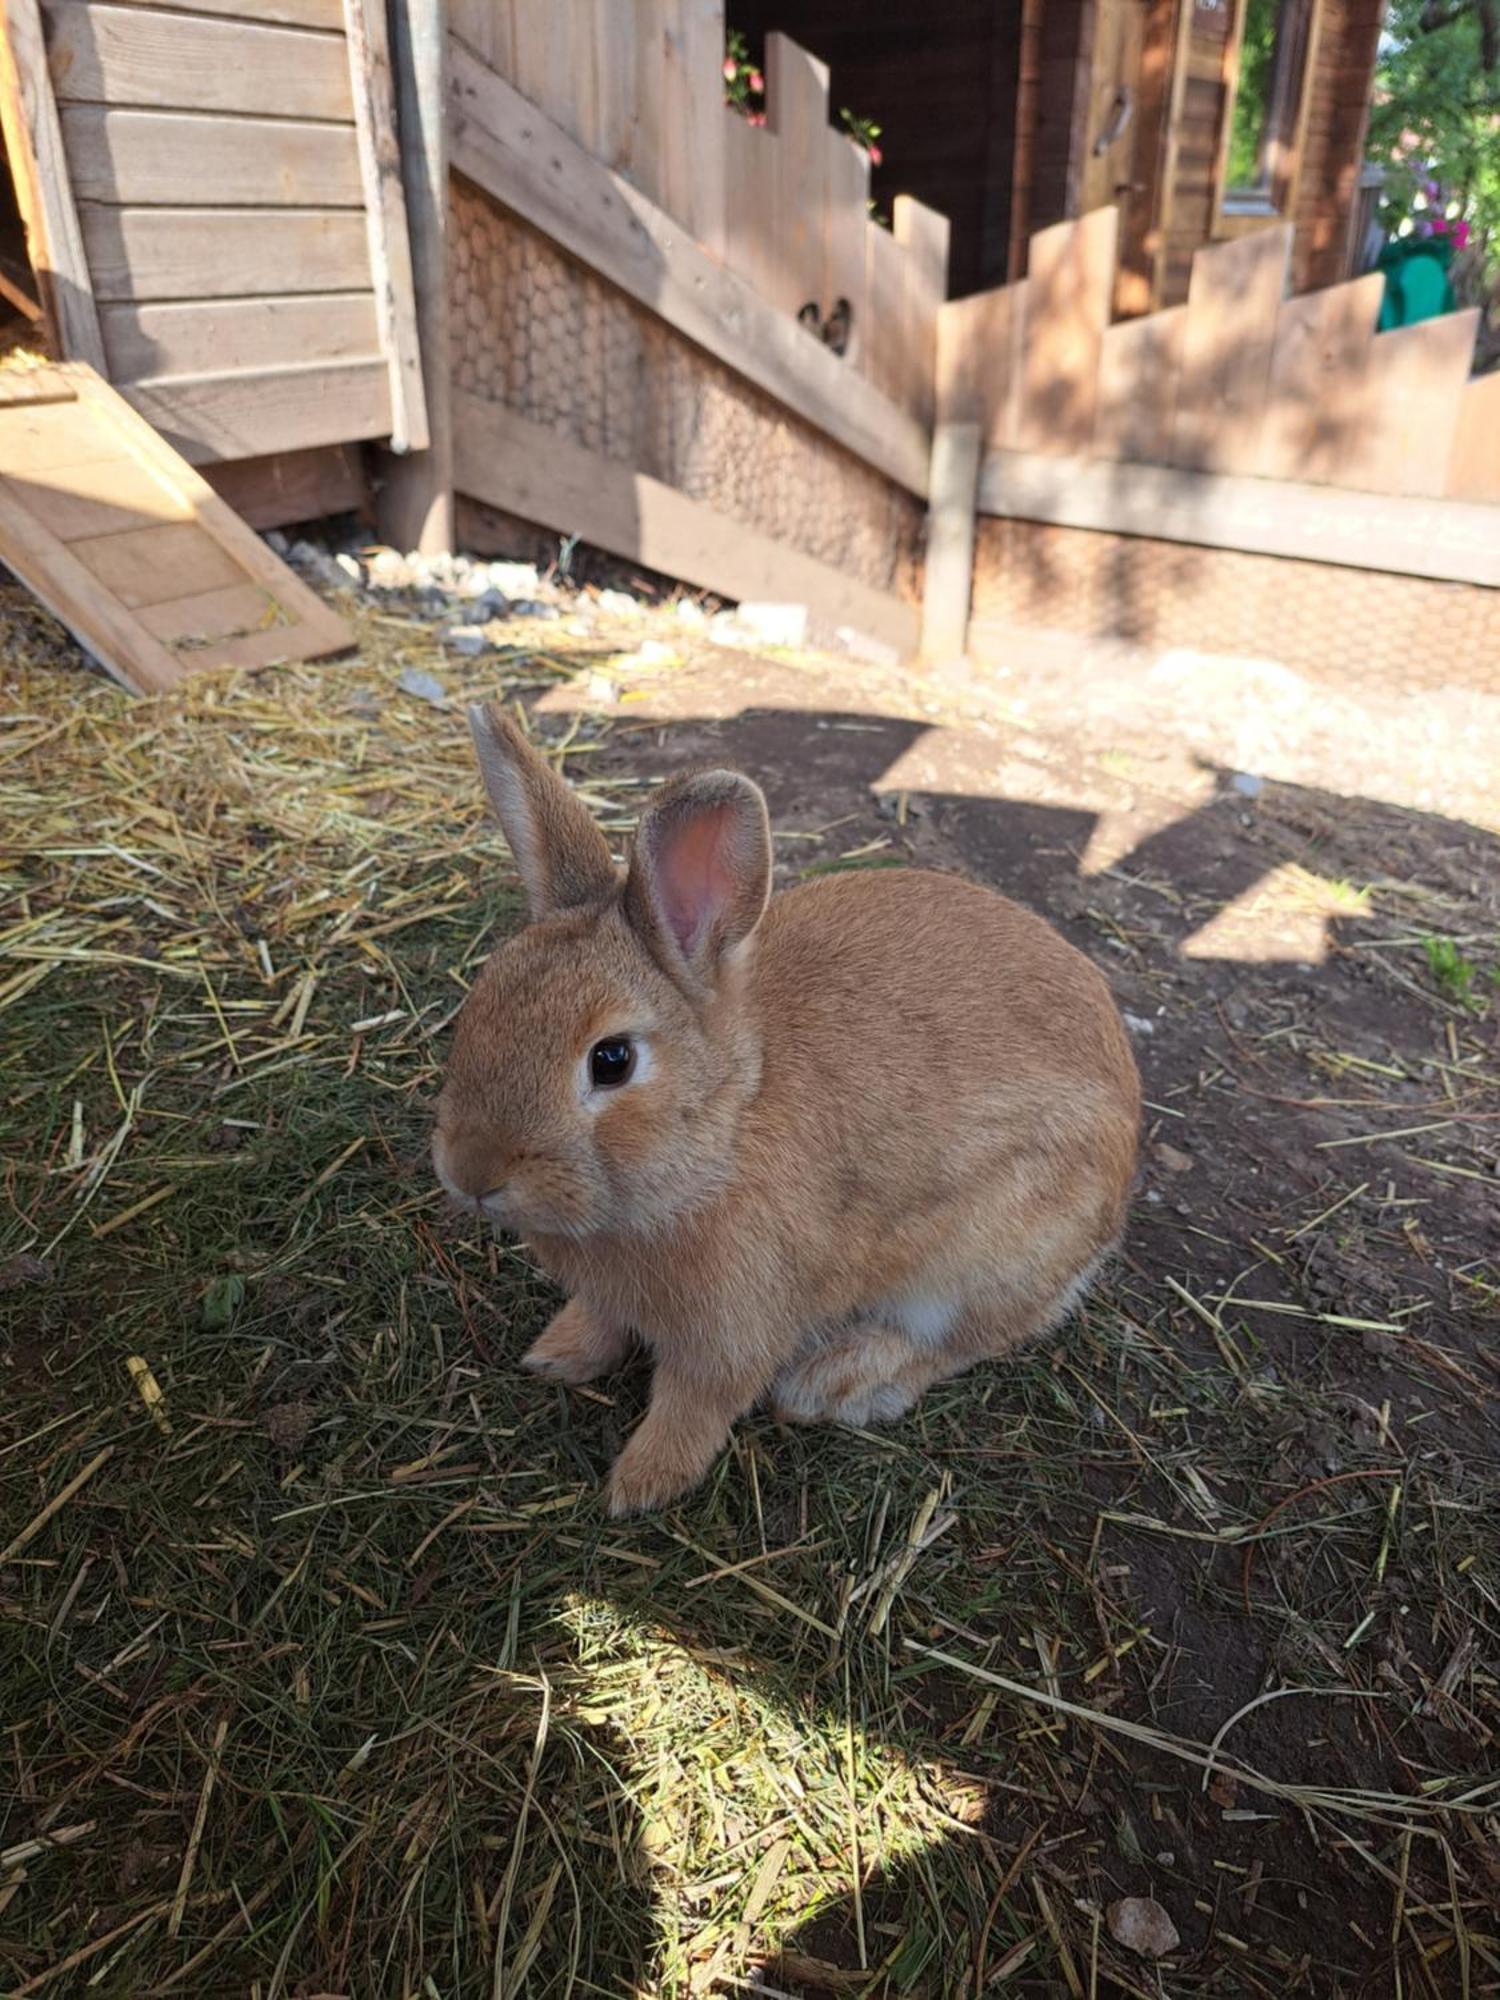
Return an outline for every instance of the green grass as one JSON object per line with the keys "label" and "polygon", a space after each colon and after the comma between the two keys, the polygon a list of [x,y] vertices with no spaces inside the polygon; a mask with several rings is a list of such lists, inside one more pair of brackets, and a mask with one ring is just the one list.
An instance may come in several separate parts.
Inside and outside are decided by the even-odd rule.
{"label": "green grass", "polygon": [[[149,709],[54,665],[18,677],[7,883],[22,911],[3,936],[5,1163],[0,1429],[0,1984],[15,1994],[542,1996],[740,1991],[761,1962],[785,1988],[971,1994],[999,1968],[1030,1993],[1157,1990],[1100,1926],[1110,1871],[1144,1869],[1181,1912],[1219,1891],[1198,1765],[1170,1757],[1260,1691],[1258,1654],[1235,1658],[1204,1692],[1207,1636],[1253,1611],[1284,1679],[1304,1690],[1373,1688],[1393,1630],[1433,1675],[1484,1617],[1496,1586],[1494,1484],[1364,1437],[1348,1484],[1307,1472],[1300,1440],[1348,1423],[1343,1396],[1323,1365],[1289,1376],[1238,1311],[1127,1271],[1059,1344],[930,1395],[913,1420],[879,1436],[747,1422],[701,1492],[660,1519],[613,1525],[602,1514],[600,1479],[643,1404],[642,1373],[572,1396],[522,1377],[514,1360],[555,1302],[518,1253],[447,1217],[424,1158],[448,1017],[517,895],[480,814],[460,722],[393,693],[397,666],[371,639],[355,663],[205,682]],[[1386,1802],[1350,1800],[1339,1760],[1240,1799],[1289,1843],[1313,1826],[1327,1863],[1314,1903],[1336,1932],[1406,1867],[1419,1939],[1448,1978],[1458,1931],[1440,1906],[1445,1839],[1466,1883],[1483,1835],[1478,1809],[1439,1810],[1482,1774],[1480,1755],[1436,1767],[1392,1705],[1414,1784]],[[1255,1938],[1255,1981],[1215,1936],[1220,1992],[1314,1990],[1297,1939],[1273,1924]],[[1249,1775],[1278,1756],[1249,1718],[1228,1739]],[[1482,1909],[1464,1889],[1472,1965],[1489,1968]],[[589,775],[608,826],[628,818],[628,795]],[[480,677],[445,664],[455,696]],[[1319,1321],[1324,1352],[1352,1336]]]}

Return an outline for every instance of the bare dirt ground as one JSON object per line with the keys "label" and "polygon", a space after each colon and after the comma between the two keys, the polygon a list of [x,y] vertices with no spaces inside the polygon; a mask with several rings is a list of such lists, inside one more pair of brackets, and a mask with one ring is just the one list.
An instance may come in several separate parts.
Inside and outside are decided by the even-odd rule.
{"label": "bare dirt ground", "polygon": [[[0,1977],[14,1993],[357,1995],[771,1994],[1476,1996],[1500,1991],[1500,804],[1500,691],[1459,663],[1397,688],[1322,686],[1274,668],[1019,640],[998,666],[935,673],[710,644],[701,617],[580,595],[552,622],[512,619],[494,651],[458,657],[415,607],[357,608],[363,648],[350,661],[198,681],[150,706],[108,690],[28,607],[6,600],[6,842],[4,1238],[0,1240],[0,1715],[14,1781],[0,1802]],[[492,934],[517,920],[506,856],[483,822],[461,703],[494,694],[519,702],[612,834],[627,830],[643,785],[691,763],[734,763],[768,790],[781,878],[908,861],[972,874],[1043,912],[1107,971],[1131,1028],[1149,1099],[1139,1192],[1121,1264],[1057,1341],[935,1392],[884,1433],[785,1432],[752,1417],[705,1489],[658,1521],[606,1523],[598,1481],[644,1399],[642,1372],[573,1396],[533,1384],[513,1363],[552,1303],[522,1260],[442,1213],[422,1155],[449,1019]],[[1119,1937],[1119,1899],[1152,1897],[1172,1924],[1159,1960]]]}

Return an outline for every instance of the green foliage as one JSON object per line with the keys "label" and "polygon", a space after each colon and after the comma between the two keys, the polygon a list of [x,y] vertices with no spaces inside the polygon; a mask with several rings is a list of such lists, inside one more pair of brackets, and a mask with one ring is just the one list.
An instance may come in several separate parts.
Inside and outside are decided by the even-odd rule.
{"label": "green foliage", "polygon": [[1466,0],[1437,14],[1439,25],[1424,29],[1423,18],[1435,15],[1425,0],[1391,0],[1377,71],[1367,146],[1368,156],[1388,166],[1386,215],[1395,218],[1410,213],[1419,184],[1434,177],[1460,202],[1473,227],[1480,259],[1491,272],[1500,256],[1500,71],[1487,65],[1482,22],[1477,0]]}
{"label": "green foliage", "polygon": [[1226,185],[1231,190],[1252,189],[1258,184],[1263,140],[1273,75],[1279,0],[1248,0],[1240,52],[1238,78],[1232,110]]}
{"label": "green foliage", "polygon": [[[1424,940],[1424,949],[1431,977],[1444,996],[1459,1006],[1483,1013],[1486,1001],[1473,990],[1481,972],[1462,952],[1454,939],[1434,936]],[[1500,966],[1496,966],[1486,976],[1489,984],[1500,986]]]}

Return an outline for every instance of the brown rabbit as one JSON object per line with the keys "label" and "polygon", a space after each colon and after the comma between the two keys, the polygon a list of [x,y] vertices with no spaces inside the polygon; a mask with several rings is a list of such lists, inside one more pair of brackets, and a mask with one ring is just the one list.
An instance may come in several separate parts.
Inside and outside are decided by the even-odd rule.
{"label": "brown rabbit", "polygon": [[646,808],[623,876],[583,804],[497,708],[469,711],[487,789],[528,893],[532,923],[491,955],[461,1012],[436,1122],[434,1165],[448,1191],[519,1235],[570,1298],[525,1357],[527,1367],[575,1385],[617,1369],[638,1336],[655,1357],[651,1407],[614,1466],[608,1501],[615,1515],[665,1504],[704,1478],[738,1417],[767,1396],[782,1416],[861,1423],[902,1416],[929,1384],[1007,1350],[1065,1316],[1122,1227],[1136,1151],[1140,1088],[1131,1051],[1103,976],[1044,922],[996,894],[953,877],[912,870],[831,875],[768,900],[772,853],[764,796],[745,776],[715,770],[667,784]]}

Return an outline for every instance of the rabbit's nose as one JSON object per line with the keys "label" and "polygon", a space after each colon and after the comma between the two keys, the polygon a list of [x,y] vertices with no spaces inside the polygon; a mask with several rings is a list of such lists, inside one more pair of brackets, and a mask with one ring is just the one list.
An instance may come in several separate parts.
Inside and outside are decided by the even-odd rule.
{"label": "rabbit's nose", "polygon": [[434,1168],[440,1182],[448,1192],[464,1203],[482,1207],[503,1195],[510,1164],[508,1157],[492,1136],[484,1133],[445,1133],[440,1130],[434,1134],[432,1151]]}

